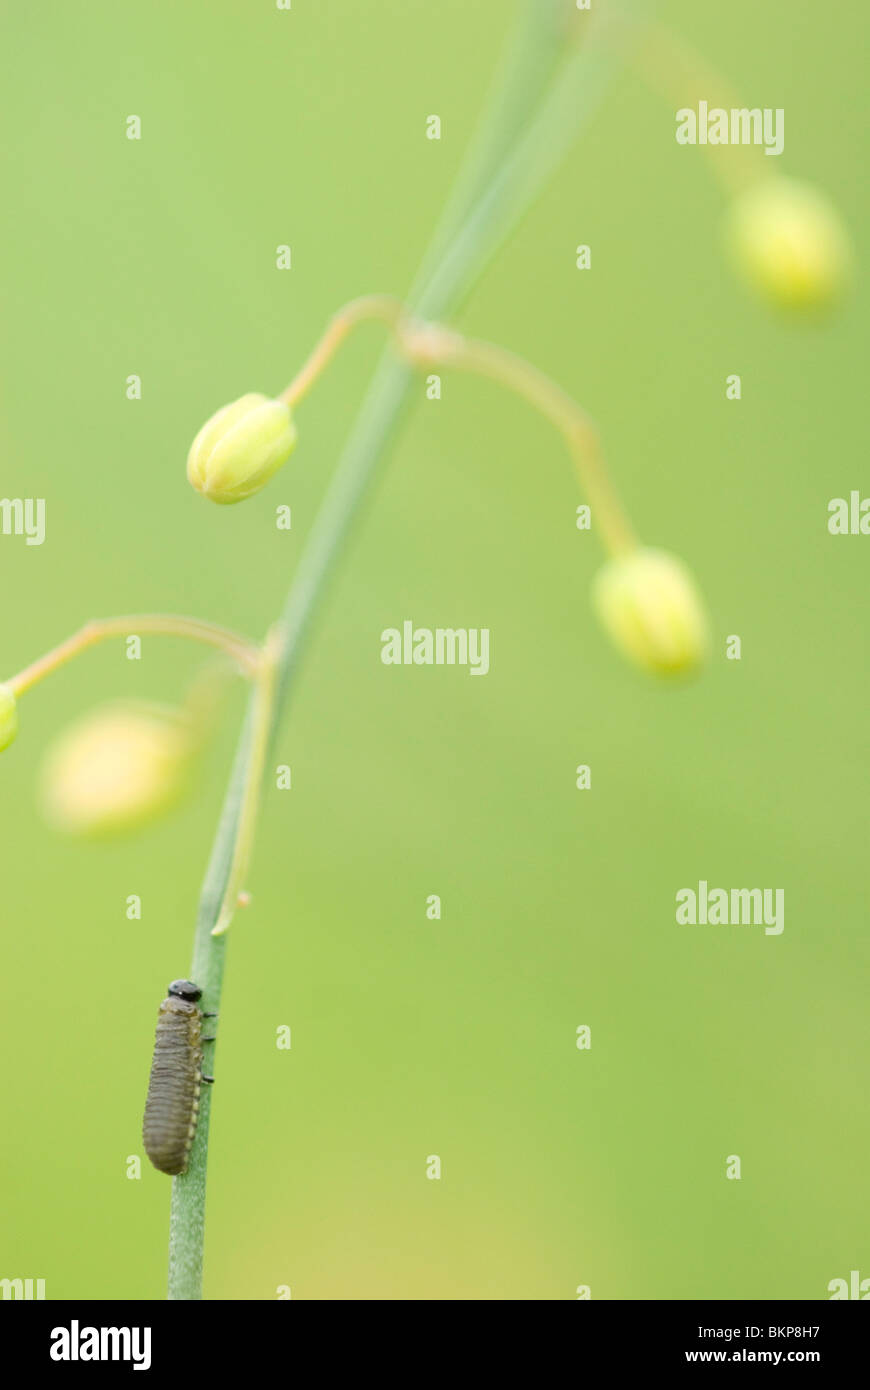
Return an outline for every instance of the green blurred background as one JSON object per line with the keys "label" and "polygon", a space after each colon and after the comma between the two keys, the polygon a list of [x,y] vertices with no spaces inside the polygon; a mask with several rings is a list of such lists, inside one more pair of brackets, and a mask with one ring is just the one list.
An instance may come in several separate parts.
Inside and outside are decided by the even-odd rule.
{"label": "green blurred background", "polygon": [[[701,150],[676,146],[673,109],[624,71],[567,163],[479,285],[458,322],[540,364],[599,420],[615,476],[643,538],[680,552],[696,570],[714,616],[715,656],[703,680],[680,691],[648,684],[613,653],[589,611],[599,541],[573,527],[578,496],[556,437],[522,405],[486,383],[447,375],[440,404],[420,398],[344,559],[277,746],[294,789],[267,791],[251,884],[254,902],[232,930],[216,1064],[206,1248],[206,1297],[342,1299],[571,1299],[587,1283],[594,1298],[825,1298],[830,1279],[870,1273],[866,1181],[866,539],[827,535],[827,502],[863,482],[865,285],[822,327],[783,324],[732,280],[718,248],[724,200]],[[505,0],[296,0],[289,14],[262,3],[91,0],[84,6],[3,6],[5,238],[1,376],[3,496],[46,498],[46,544],[1,536],[4,670],[11,674],[94,614],[183,610],[260,635],[276,613],[380,347],[379,329],[361,331],[301,411],[298,454],[264,494],[239,509],[208,507],[185,483],[185,451],[205,417],[246,390],[280,390],[336,306],[360,292],[406,291],[466,146],[513,19]],[[110,695],[179,699],[201,658],[183,643],[147,638],[142,662],[126,662],[120,643],[91,654],[25,699],[20,738],[2,762],[2,1121],[0,1277],[45,1277],[48,1297],[163,1298],[170,1181],[149,1167],[132,1182],[157,1007],[169,979],[189,972],[194,911],[244,699],[234,688],[195,795],[165,823],[110,847],[64,841],[44,827],[33,797],[42,749],[68,720]],[[844,0],[819,8],[738,0],[714,13],[680,0],[663,12],[731,78],[747,104],[786,108],[784,171],[822,184],[855,232],[867,218],[867,139],[857,111],[870,18]],[[379,632],[403,622],[492,629],[492,672],[382,666]],[[674,893],[698,882],[786,888],[785,931],[675,926]],[[743,375],[743,401],[725,401],[729,372]],[[293,271],[274,269],[276,245],[292,245]],[[277,504],[293,506],[292,532],[274,528]],[[724,660],[729,633],[742,635],[743,661]],[[574,790],[576,764],[592,766],[592,790]],[[577,243],[592,245],[592,271],[575,270]],[[742,1156],[742,1181],[724,1179],[726,1155]],[[124,399],[128,374],[142,375],[142,401]],[[441,142],[423,138],[429,113],[443,118]],[[129,893],[142,895],[142,922],[124,917]],[[275,1049],[278,1025],[292,1026],[292,1052]],[[142,116],[141,142],[124,138],[131,113]],[[424,914],[431,893],[444,901],[440,923]],[[574,1047],[582,1023],[592,1026],[592,1051]],[[431,1153],[442,1158],[441,1182],[424,1176]]]}

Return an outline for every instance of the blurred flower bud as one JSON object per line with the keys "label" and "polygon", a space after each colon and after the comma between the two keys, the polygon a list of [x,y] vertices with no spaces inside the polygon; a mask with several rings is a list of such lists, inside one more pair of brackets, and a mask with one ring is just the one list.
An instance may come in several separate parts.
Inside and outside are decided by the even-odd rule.
{"label": "blurred flower bud", "polygon": [[666,552],[650,549],[638,549],[629,554],[612,559],[597,574],[593,588],[593,605],[606,630],[622,653],[647,671],[662,675],[688,674],[702,665],[707,647],[707,624],[702,602],[690,572],[678,558]]}
{"label": "blurred flower bud", "polygon": [[217,503],[230,504],[243,500],[261,489],[290,456],[297,442],[297,433],[289,407],[282,402],[257,393],[250,393],[212,415],[197,435],[188,454],[187,475],[194,489]]}
{"label": "blurred flower bud", "polygon": [[730,211],[727,232],[730,253],[740,275],[780,308],[803,310],[823,309],[835,301],[849,280],[852,261],[851,240],[835,206],[822,192],[805,183],[781,176],[771,176],[737,197]]}
{"label": "blurred flower bud", "polygon": [[197,743],[185,712],[141,702],[120,702],[100,707],[67,729],[48,751],[42,768],[40,800],[46,819],[58,829],[73,835],[99,836],[136,828],[167,810],[184,789],[191,754]]}
{"label": "blurred flower bud", "polygon": [[18,730],[17,702],[12,690],[6,684],[0,684],[0,751],[4,750],[15,740]]}

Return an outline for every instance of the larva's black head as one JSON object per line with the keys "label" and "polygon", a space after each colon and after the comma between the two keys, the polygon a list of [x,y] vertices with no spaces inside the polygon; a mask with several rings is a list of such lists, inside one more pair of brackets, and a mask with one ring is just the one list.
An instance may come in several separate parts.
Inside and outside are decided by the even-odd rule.
{"label": "larva's black head", "polygon": [[172,982],[168,988],[168,995],[190,1002],[196,1002],[201,998],[202,990],[194,983],[188,980],[180,979]]}

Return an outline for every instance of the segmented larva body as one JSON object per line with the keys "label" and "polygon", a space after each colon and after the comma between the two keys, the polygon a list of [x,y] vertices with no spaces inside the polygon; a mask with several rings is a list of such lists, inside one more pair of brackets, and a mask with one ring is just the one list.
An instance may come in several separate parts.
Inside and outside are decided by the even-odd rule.
{"label": "segmented larva body", "polygon": [[202,1012],[198,1006],[202,991],[190,981],[180,980],[172,983],[159,1009],[154,1051],[143,1124],[143,1144],[149,1159],[157,1169],[171,1175],[185,1173],[197,1125],[203,1076],[202,1069]]}

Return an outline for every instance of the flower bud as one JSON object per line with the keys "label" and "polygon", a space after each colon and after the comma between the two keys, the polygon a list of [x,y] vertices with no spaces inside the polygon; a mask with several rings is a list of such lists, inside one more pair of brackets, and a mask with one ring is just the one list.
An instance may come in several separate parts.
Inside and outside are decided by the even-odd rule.
{"label": "flower bud", "polygon": [[15,696],[7,684],[0,684],[0,752],[6,749],[15,739],[18,731],[17,703]]}
{"label": "flower bud", "polygon": [[41,805],[47,820],[60,830],[78,836],[101,836],[135,828],[166,811],[182,792],[195,742],[190,724],[183,712],[141,702],[119,702],[98,708],[66,730],[47,753],[41,776]]}
{"label": "flower bud", "polygon": [[687,674],[697,669],[703,661],[707,646],[707,624],[703,605],[691,574],[678,558],[666,552],[652,549],[639,549],[608,562],[597,575],[593,587],[593,604],[606,630],[624,655],[646,670],[661,675]]}
{"label": "flower bud", "polygon": [[282,402],[257,393],[250,393],[222,408],[205,423],[192,444],[187,461],[187,476],[193,487],[207,497],[220,504],[231,504],[245,499],[261,489],[290,456],[297,442],[297,433],[289,407]]}
{"label": "flower bud", "polygon": [[794,310],[816,310],[826,308],[837,299],[849,278],[852,260],[851,239],[834,205],[820,190],[796,180],[774,175],[748,189],[735,200],[726,226],[730,253],[739,273],[779,307]]}

